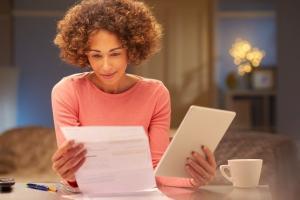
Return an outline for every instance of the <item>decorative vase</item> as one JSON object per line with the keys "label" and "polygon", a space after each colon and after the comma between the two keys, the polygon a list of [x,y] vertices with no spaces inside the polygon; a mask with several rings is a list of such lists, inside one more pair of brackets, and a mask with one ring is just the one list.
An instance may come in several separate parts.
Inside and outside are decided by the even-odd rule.
{"label": "decorative vase", "polygon": [[227,88],[231,90],[236,89],[237,89],[238,84],[237,75],[236,73],[232,71],[232,72],[229,73],[226,77],[226,84]]}
{"label": "decorative vase", "polygon": [[251,90],[252,88],[251,79],[252,81],[252,73],[247,73],[241,76],[239,76],[239,82],[238,80],[239,84],[237,85],[239,85],[239,89],[246,90]]}

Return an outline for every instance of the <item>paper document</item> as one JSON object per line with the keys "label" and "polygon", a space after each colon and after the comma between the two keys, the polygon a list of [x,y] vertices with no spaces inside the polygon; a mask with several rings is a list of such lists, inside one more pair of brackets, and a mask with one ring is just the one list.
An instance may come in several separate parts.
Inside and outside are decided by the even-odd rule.
{"label": "paper document", "polygon": [[68,141],[69,140],[73,139],[77,142],[83,142],[87,150],[87,154],[85,162],[78,171],[75,176],[80,189],[83,193],[91,195],[95,194],[99,195],[122,194],[148,189],[156,187],[156,184],[152,165],[148,139],[143,127],[133,126],[85,126],[81,127],[62,127],[62,131]]}

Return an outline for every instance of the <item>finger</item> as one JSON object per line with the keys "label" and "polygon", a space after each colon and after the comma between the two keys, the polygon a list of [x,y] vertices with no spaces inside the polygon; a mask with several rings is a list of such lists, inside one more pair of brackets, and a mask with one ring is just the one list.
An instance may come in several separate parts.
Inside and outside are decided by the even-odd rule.
{"label": "finger", "polygon": [[53,167],[52,167],[55,171],[60,168],[69,160],[76,155],[76,153],[81,151],[85,149],[83,145],[84,144],[79,143],[74,145],[73,144],[72,148],[68,149],[62,156],[57,159],[58,160],[53,161]]}
{"label": "finger", "polygon": [[195,180],[198,185],[200,184],[204,184],[205,182],[205,180],[200,176],[188,165],[187,164],[185,168],[187,172],[194,180]]}
{"label": "finger", "polygon": [[55,162],[55,166],[56,164],[57,168],[61,168],[64,165],[70,160],[75,157],[78,157],[78,155],[85,151],[86,151],[86,150],[83,145],[84,144],[79,144],[78,146],[66,152],[61,158],[62,159],[60,159]]}
{"label": "finger", "polygon": [[79,143],[74,145],[64,153],[57,161],[58,162],[60,162],[64,163],[71,158],[77,156],[75,155],[81,152],[85,149],[84,145],[81,143]]}
{"label": "finger", "polygon": [[71,169],[75,166],[84,158],[86,154],[86,150],[83,150],[83,151],[74,157],[69,160],[60,168],[60,172],[63,174],[67,172],[67,171]]}
{"label": "finger", "polygon": [[191,177],[190,182],[193,187],[198,189],[201,185],[202,184],[200,184],[195,181],[196,180],[192,178]]}
{"label": "finger", "polygon": [[204,159],[202,155],[201,155],[197,152],[193,151],[192,154],[193,157],[196,162],[206,171],[210,174],[213,175],[215,174],[215,169],[212,167],[210,165],[206,159]]}
{"label": "finger", "polygon": [[[80,159],[79,156],[77,160],[73,160],[74,162],[73,161],[74,165],[71,167],[67,167],[63,165],[62,167],[58,168],[56,172],[57,172],[58,175],[64,178],[66,178],[65,175],[65,174],[74,168],[79,162],[85,158],[86,157],[81,157]],[[72,160],[68,161],[71,162],[71,161]]]}
{"label": "finger", "polygon": [[204,185],[206,181],[191,168],[190,166],[186,165],[185,170],[186,168],[187,173],[193,178],[198,186],[203,185]]}
{"label": "finger", "polygon": [[70,179],[74,178],[75,174],[79,168],[83,165],[86,159],[86,157],[82,157],[84,158],[82,159],[71,169],[67,171],[63,174],[62,175],[63,178],[67,180]]}
{"label": "finger", "polygon": [[75,157],[80,153],[85,150],[84,146],[81,144],[77,145],[76,144],[76,148],[73,148],[69,150],[59,159],[53,162],[52,169],[58,173],[61,173],[62,168],[66,168],[64,166],[67,162]]}
{"label": "finger", "polygon": [[187,162],[192,169],[202,177],[207,180],[209,180],[211,176],[211,175],[206,172],[202,167],[193,160],[189,158],[187,161]]}
{"label": "finger", "polygon": [[70,141],[65,141],[62,145],[55,153],[52,158],[52,160],[53,162],[57,160],[69,149],[73,146],[75,142],[73,141],[75,140],[68,140]]}
{"label": "finger", "polygon": [[216,168],[217,165],[216,164],[215,157],[213,153],[212,153],[208,147],[204,146],[202,146],[202,149],[206,156],[207,160],[212,167]]}
{"label": "finger", "polygon": [[60,158],[64,153],[65,152],[69,149],[72,148],[72,147],[74,144],[75,143],[74,140],[68,140],[70,141],[65,141],[58,149],[55,153],[52,158],[52,161],[56,161],[56,160],[60,159]]}

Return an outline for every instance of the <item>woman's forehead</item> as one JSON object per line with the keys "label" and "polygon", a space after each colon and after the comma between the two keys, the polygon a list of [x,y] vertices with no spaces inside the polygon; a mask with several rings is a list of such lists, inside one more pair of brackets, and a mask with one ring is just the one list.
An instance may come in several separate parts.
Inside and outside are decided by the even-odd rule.
{"label": "woman's forehead", "polygon": [[121,41],[120,40],[117,36],[117,35],[111,32],[104,30],[100,30],[90,35],[89,40],[89,49],[93,49],[101,51],[108,51],[114,49],[116,49],[122,47]]}
{"label": "woman's forehead", "polygon": [[[104,52],[99,49],[96,49],[90,48],[89,47],[88,52],[95,52],[102,53]],[[120,47],[109,49],[108,52],[117,51],[115,50],[120,50],[124,49],[121,45]]]}

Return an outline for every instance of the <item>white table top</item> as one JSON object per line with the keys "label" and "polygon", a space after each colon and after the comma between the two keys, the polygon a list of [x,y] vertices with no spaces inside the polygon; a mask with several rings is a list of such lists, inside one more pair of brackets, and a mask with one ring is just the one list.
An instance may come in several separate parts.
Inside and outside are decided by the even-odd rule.
{"label": "white table top", "polygon": [[[240,189],[227,185],[210,185],[203,187],[197,191],[192,191],[194,190],[184,188],[168,187],[160,187],[160,190],[171,199],[182,200],[193,200],[197,199],[206,200],[265,200],[270,200],[272,199],[270,191],[268,186],[260,186],[256,188],[248,189]],[[36,199],[47,200],[51,200],[66,199],[62,196],[68,193],[62,191],[56,192],[48,192],[31,189],[26,187],[26,183],[16,183],[12,191],[8,193],[0,193],[0,200],[9,200],[28,199],[32,200]]]}

